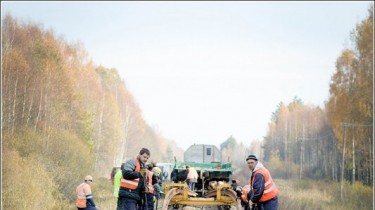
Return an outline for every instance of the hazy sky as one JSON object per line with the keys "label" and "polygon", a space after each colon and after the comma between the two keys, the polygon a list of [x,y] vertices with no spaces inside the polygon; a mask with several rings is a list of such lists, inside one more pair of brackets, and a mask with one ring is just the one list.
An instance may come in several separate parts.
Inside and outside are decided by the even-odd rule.
{"label": "hazy sky", "polygon": [[110,68],[116,68],[139,105],[147,122],[165,137],[174,140],[185,150],[194,143],[214,144],[218,146],[230,136],[247,145],[254,139],[261,139],[266,134],[269,121],[279,102],[289,103],[296,96],[302,99],[304,103],[323,106],[329,95],[329,82],[335,68],[335,61],[345,47],[351,47],[350,33],[360,21],[367,17],[370,1],[354,2],[279,2],[275,1],[269,2],[240,1],[236,2],[211,1],[207,2],[190,1],[142,2],[135,1],[119,2],[1,2],[2,15],[8,12],[23,21],[42,24],[45,29],[53,29],[55,33],[69,41],[78,41],[82,43],[95,63]]}

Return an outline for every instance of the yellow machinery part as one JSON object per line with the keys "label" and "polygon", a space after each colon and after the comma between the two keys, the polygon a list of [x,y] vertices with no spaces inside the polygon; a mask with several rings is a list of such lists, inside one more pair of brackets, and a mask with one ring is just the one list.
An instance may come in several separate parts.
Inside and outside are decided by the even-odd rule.
{"label": "yellow machinery part", "polygon": [[199,206],[235,206],[238,210],[242,209],[240,199],[237,198],[235,191],[232,190],[230,185],[226,184],[217,187],[216,191],[211,191],[205,194],[206,198],[197,198],[197,193],[188,190],[188,186],[184,183],[165,183],[164,187],[166,194],[162,206],[162,210],[167,210],[169,205],[176,205]]}

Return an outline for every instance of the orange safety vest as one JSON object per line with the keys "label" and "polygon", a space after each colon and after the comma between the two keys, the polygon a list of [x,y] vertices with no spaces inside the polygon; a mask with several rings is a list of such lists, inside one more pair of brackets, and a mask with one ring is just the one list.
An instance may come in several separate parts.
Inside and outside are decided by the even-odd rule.
{"label": "orange safety vest", "polygon": [[250,190],[250,185],[246,185],[242,188],[241,199],[244,203],[248,203],[248,194]]}
{"label": "orange safety vest", "polygon": [[[123,187],[134,190],[138,187],[139,179],[139,178],[131,180],[125,179],[123,177],[122,175],[121,180],[120,186]],[[135,159],[136,165],[135,170],[136,172],[140,172],[140,163],[138,159],[136,157]]]}
{"label": "orange safety vest", "polygon": [[86,196],[87,194],[91,194],[91,190],[90,185],[86,183],[81,183],[76,189],[77,198],[76,201],[76,206],[79,208],[86,208]]}
{"label": "orange safety vest", "polygon": [[149,193],[154,194],[154,188],[152,180],[153,172],[151,171],[147,171],[147,177],[146,182],[147,180],[147,185]]}
{"label": "orange safety vest", "polygon": [[[272,199],[273,198],[278,195],[278,191],[277,187],[273,181],[271,176],[269,172],[266,168],[263,167],[256,171],[255,172],[255,173],[252,180],[251,185],[252,186],[254,182],[255,176],[255,175],[259,173],[262,174],[265,180],[265,185],[264,189],[263,194],[259,201],[261,202],[265,202]],[[254,192],[254,190],[252,187],[252,192]]]}

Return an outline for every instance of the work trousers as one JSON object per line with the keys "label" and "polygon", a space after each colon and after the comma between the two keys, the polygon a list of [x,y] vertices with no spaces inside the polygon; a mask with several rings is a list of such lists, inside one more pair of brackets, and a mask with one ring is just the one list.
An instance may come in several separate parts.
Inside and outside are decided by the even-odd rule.
{"label": "work trousers", "polygon": [[254,205],[252,209],[253,210],[277,210],[278,208],[278,200],[277,195],[276,197],[270,200],[265,202],[257,203],[256,207],[254,209]]}
{"label": "work trousers", "polygon": [[138,205],[139,201],[136,200],[131,198],[123,197],[118,197],[117,208],[117,210],[134,210],[138,209],[139,203]]}
{"label": "work trousers", "polygon": [[194,191],[195,190],[195,186],[196,182],[193,182],[189,181],[188,186],[189,186],[189,190]]}
{"label": "work trousers", "polygon": [[[142,196],[143,203],[141,208],[138,209],[141,210],[154,210],[154,194],[148,193],[147,193],[145,198],[145,195]],[[147,204],[147,209],[146,207]],[[146,199],[147,198],[147,201]]]}

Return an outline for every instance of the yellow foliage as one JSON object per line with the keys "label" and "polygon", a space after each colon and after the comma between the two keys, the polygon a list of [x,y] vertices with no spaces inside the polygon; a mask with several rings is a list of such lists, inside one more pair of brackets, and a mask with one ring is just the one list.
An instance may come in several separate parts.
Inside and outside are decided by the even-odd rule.
{"label": "yellow foliage", "polygon": [[264,163],[264,164],[269,171],[270,171],[273,178],[294,178],[298,172],[298,165],[295,164],[291,162],[288,162],[286,163],[280,159],[279,153],[276,149],[275,151],[272,151],[271,156],[269,161]]}
{"label": "yellow foliage", "polygon": [[57,187],[42,165],[32,158],[21,158],[16,151],[8,148],[3,148],[3,163],[2,161],[3,169],[3,186],[2,209],[23,209],[27,210],[34,209],[46,210],[51,209],[56,205],[53,195],[57,193]]}

